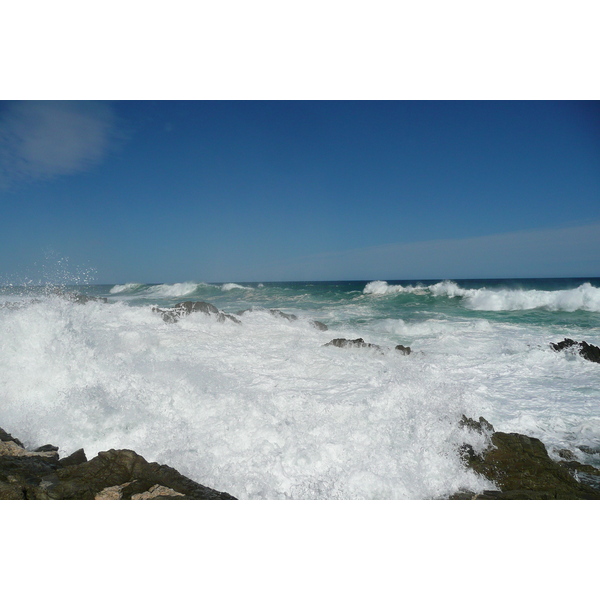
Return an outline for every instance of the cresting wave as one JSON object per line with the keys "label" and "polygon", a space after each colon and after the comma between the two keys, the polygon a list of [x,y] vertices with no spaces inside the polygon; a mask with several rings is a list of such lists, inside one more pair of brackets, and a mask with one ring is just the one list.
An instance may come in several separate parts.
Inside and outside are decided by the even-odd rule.
{"label": "cresting wave", "polygon": [[489,311],[520,311],[538,309],[557,311],[573,312],[579,310],[594,312],[600,312],[600,289],[587,282],[573,289],[548,291],[544,290],[537,290],[503,289],[493,290],[484,288],[478,289],[468,289],[462,288],[453,281],[444,281],[429,286],[419,285],[391,285],[384,281],[372,281],[364,287],[363,294],[378,296],[400,294],[430,295],[435,297],[464,298],[463,305],[470,310]]}

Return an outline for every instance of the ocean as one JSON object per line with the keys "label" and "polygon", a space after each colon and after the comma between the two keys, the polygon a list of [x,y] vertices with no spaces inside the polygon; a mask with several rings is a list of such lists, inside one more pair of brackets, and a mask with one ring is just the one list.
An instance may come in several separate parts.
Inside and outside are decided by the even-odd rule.
{"label": "ocean", "polygon": [[[541,439],[554,459],[563,448],[572,451],[578,461],[600,466],[600,366],[570,351],[554,352],[549,345],[566,337],[600,346],[600,278],[505,280],[164,283],[0,287],[0,425],[31,448],[50,443],[59,446],[62,457],[84,447],[88,458],[110,448],[131,448],[149,460],[169,465],[195,481],[243,499],[445,499],[457,491],[495,489],[493,483],[465,468],[458,451],[464,442],[483,450],[483,437],[458,425],[462,415],[485,418],[499,431],[523,433]],[[152,308],[168,308],[187,300],[208,302],[242,322],[220,321],[205,313],[192,313],[171,324]],[[345,348],[324,345],[336,338],[361,339],[377,347]],[[109,299],[105,302],[75,302],[76,294]],[[412,348],[408,356],[394,348],[399,344]],[[328,326],[326,331],[314,325],[315,320]]]}

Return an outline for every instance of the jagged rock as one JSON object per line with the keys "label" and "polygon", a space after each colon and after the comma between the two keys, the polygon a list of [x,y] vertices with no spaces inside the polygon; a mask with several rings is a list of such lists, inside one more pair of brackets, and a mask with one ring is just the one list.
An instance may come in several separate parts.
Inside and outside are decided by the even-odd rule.
{"label": "jagged rock", "polygon": [[581,356],[586,359],[593,362],[600,363],[600,348],[596,346],[589,344],[586,341],[578,342],[566,337],[563,341],[556,343],[550,343],[551,347],[556,351],[559,351],[571,348],[578,351]]}
{"label": "jagged rock", "polygon": [[16,438],[11,435],[1,428],[0,429],[0,442],[6,442],[11,441],[15,442],[18,446],[24,447],[22,443]]}
{"label": "jagged rock", "polygon": [[219,323],[229,320],[241,325],[241,321],[234,316],[223,312],[213,305],[209,303],[200,301],[195,302],[189,301],[177,303],[173,308],[163,309],[154,307],[152,310],[160,314],[165,322],[170,323],[175,323],[182,317],[190,314],[194,312],[201,312],[208,315],[214,315]]}
{"label": "jagged rock", "polygon": [[186,497],[197,499],[235,499],[230,495],[201,485],[180,474],[173,468],[155,463],[149,463],[141,456],[131,450],[112,450],[101,452],[94,458],[82,464],[66,467],[57,470],[45,489],[40,489],[38,498],[59,499],[93,499],[104,490],[121,486],[119,490],[123,499],[130,498],[133,494],[146,492],[156,484],[172,489]]}
{"label": "jagged rock", "polygon": [[495,431],[493,426],[483,417],[479,417],[479,421],[475,421],[474,419],[470,418],[463,414],[461,419],[458,424],[460,427],[465,428],[481,433],[487,432],[488,433],[492,433]]}
{"label": "jagged rock", "polygon": [[567,449],[558,449],[557,453],[562,459],[567,460],[575,460],[576,456],[573,452]]}
{"label": "jagged rock", "polygon": [[336,338],[323,345],[326,346],[333,346],[341,348],[373,348],[378,350],[382,350],[380,346],[374,344],[366,343],[363,338],[358,338],[353,340],[349,340],[344,338]]}
{"label": "jagged rock", "polygon": [[169,466],[149,463],[141,456],[130,450],[109,450],[88,461],[82,448],[65,458],[59,460],[56,446],[44,445],[34,451],[29,451],[13,436],[0,428],[0,499],[131,499],[235,499],[232,495],[209,488],[191,480]]}
{"label": "jagged rock", "polygon": [[400,345],[395,346],[395,350],[399,351],[400,352],[405,355],[409,355],[411,352],[411,348],[398,344]]}
{"label": "jagged rock", "polygon": [[67,457],[63,458],[59,460],[59,465],[62,467],[72,466],[80,464],[87,462],[87,458],[83,449],[79,449]]}
{"label": "jagged rock", "polygon": [[477,494],[470,492],[462,492],[451,497],[451,499],[463,499],[467,497],[474,499],[600,499],[600,491],[576,479],[572,474],[571,470],[551,459],[544,445],[539,439],[516,433],[493,432],[493,427],[481,417],[478,422],[463,416],[461,423],[467,427],[491,434],[491,446],[481,454],[477,454],[469,444],[463,445],[460,451],[461,456],[467,465],[476,472],[495,482],[500,489],[500,492]]}
{"label": "jagged rock", "polygon": [[311,325],[317,329],[323,331],[327,331],[329,327],[325,324],[319,321],[311,320]]}

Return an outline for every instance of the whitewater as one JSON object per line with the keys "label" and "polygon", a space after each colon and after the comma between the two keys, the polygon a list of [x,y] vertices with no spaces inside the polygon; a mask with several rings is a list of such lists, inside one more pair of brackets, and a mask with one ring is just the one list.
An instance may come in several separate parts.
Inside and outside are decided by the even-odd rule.
{"label": "whitewater", "polygon": [[[458,449],[466,442],[481,450],[487,442],[483,436],[458,426],[462,415],[487,418],[498,431],[523,433],[541,439],[555,459],[561,449],[571,450],[579,461],[600,466],[600,366],[572,352],[554,352],[549,345],[566,337],[600,346],[600,278],[579,279],[252,283],[238,282],[121,283],[51,287],[7,285],[0,287],[0,425],[31,448],[50,442],[59,446],[63,457],[83,447],[89,457],[109,448],[131,448],[151,461],[167,464],[194,480],[242,499],[438,499],[466,489],[477,492],[495,485],[465,468]],[[156,312],[186,300],[210,302],[242,323],[195,312],[169,324]],[[324,346],[334,338],[359,338],[381,349]],[[408,356],[393,349],[399,343],[413,350]],[[82,301],[82,295],[107,301]],[[315,320],[329,329],[315,328]]]}

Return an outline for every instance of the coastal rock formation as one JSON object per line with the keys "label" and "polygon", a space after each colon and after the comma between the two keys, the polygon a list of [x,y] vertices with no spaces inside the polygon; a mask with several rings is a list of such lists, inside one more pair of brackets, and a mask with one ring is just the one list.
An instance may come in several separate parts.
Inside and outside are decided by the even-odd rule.
{"label": "coastal rock formation", "polygon": [[88,461],[83,450],[79,450],[67,457],[59,460],[57,450],[55,446],[44,446],[36,451],[27,451],[19,440],[0,428],[0,499],[182,499],[229,500],[235,497],[199,484],[184,476],[169,466],[150,463],[132,450],[109,450]]}
{"label": "coastal rock formation", "polygon": [[[325,344],[322,346],[333,346],[341,348],[370,348],[382,351],[382,347],[378,345],[365,342],[363,338],[358,338],[353,340],[349,340],[344,338],[336,338]],[[409,355],[411,352],[411,348],[407,346],[397,345],[394,349],[405,355]]]}
{"label": "coastal rock formation", "polygon": [[222,322],[229,320],[241,325],[241,321],[234,316],[221,311],[216,307],[210,303],[199,301],[196,302],[188,301],[177,303],[173,308],[162,309],[154,307],[152,311],[159,313],[165,322],[170,323],[175,323],[182,317],[186,316],[194,312],[201,312],[205,314],[215,316],[218,322]]}
{"label": "coastal rock formation", "polygon": [[596,346],[589,344],[585,341],[577,342],[566,337],[563,341],[556,343],[551,343],[550,345],[555,351],[559,351],[572,348],[572,349],[577,351],[585,359],[593,362],[600,363],[600,348]]}
{"label": "coastal rock formation", "polygon": [[592,487],[593,477],[581,477],[581,474],[600,475],[600,471],[588,465],[583,465],[574,461],[555,462],[549,456],[545,446],[539,439],[516,433],[495,432],[491,424],[481,417],[478,422],[463,416],[459,424],[489,437],[490,445],[483,453],[479,454],[467,443],[460,448],[461,456],[468,467],[496,483],[501,491],[486,491],[481,494],[466,491],[454,495],[450,499],[600,499],[600,488]]}
{"label": "coastal rock formation", "polygon": [[381,351],[381,346],[365,342],[363,338],[358,338],[353,340],[349,340],[344,338],[336,338],[323,345],[326,346],[333,346],[341,348],[373,348]]}

